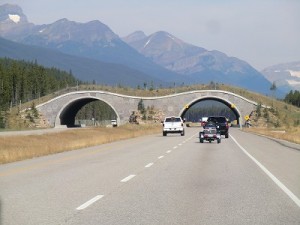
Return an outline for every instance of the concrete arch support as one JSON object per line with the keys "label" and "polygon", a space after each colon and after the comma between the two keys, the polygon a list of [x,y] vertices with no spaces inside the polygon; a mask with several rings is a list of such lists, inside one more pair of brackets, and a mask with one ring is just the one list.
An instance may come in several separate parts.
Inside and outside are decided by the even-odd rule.
{"label": "concrete arch support", "polygon": [[73,92],[59,96],[37,106],[37,108],[44,116],[52,127],[60,127],[66,121],[72,122],[73,118],[75,117],[74,112],[76,112],[84,105],[92,101],[98,100],[106,103],[116,112],[118,123],[121,124],[127,123],[132,112],[137,110],[138,103],[142,98],[145,107],[153,107],[163,112],[164,116],[182,116],[186,110],[186,107],[189,107],[198,102],[207,99],[219,101],[224,103],[229,107],[233,107],[236,114],[240,119],[239,123],[242,125],[244,116],[249,114],[256,109],[257,103],[249,100],[239,95],[229,92],[217,90],[203,90],[199,91],[193,91],[158,97],[147,97],[129,96],[102,91],[81,91]]}

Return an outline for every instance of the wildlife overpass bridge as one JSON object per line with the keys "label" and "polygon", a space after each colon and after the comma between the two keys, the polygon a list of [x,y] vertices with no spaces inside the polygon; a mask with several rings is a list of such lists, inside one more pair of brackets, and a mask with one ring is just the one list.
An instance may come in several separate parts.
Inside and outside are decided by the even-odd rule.
{"label": "wildlife overpass bridge", "polygon": [[228,106],[234,113],[239,124],[242,125],[244,122],[244,117],[256,109],[257,103],[243,97],[234,93],[218,90],[198,90],[158,97],[144,97],[130,96],[102,91],[77,91],[64,94],[37,106],[37,108],[40,112],[48,121],[51,127],[70,126],[75,126],[75,117],[78,111],[85,105],[93,101],[102,101],[106,103],[114,110],[118,124],[124,124],[128,122],[133,111],[137,111],[138,104],[142,99],[145,107],[153,107],[161,111],[164,116],[179,116],[184,117],[185,112],[193,105],[204,100],[212,100],[221,102]]}

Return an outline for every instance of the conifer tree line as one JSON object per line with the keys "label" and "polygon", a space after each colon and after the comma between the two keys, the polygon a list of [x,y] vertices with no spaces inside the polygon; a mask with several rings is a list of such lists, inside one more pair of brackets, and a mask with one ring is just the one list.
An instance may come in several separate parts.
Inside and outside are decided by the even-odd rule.
{"label": "conifer tree line", "polygon": [[236,117],[232,110],[226,106],[224,104],[223,108],[222,106],[218,106],[202,107],[204,108],[198,107],[192,107],[188,110],[184,116],[187,121],[195,122],[199,122],[199,121],[202,117],[213,116],[224,116],[231,121],[235,120],[236,118]]}
{"label": "conifer tree line", "polygon": [[[36,63],[38,62],[30,62],[15,60],[7,58],[0,58],[0,128],[6,128],[5,122],[6,112],[9,108],[38,98],[69,87],[73,87],[79,84],[83,84],[83,82],[78,80],[73,76],[71,70],[69,73],[55,68],[46,68]],[[116,116],[112,108],[105,103],[100,101],[94,101],[84,106],[78,113],[76,117],[77,120],[91,120],[92,117],[96,121],[115,119]]]}
{"label": "conifer tree line", "polygon": [[284,101],[295,106],[300,107],[300,91],[296,90],[294,91],[290,91],[285,97]]}
{"label": "conifer tree line", "polygon": [[0,58],[0,111],[6,111],[10,106],[14,106],[22,102],[22,103],[30,101],[70,86],[74,86],[77,84],[77,80],[73,76],[72,74],[59,70],[55,68],[46,68],[37,64],[37,62],[29,62],[14,60],[6,58]]}
{"label": "conifer tree line", "polygon": [[89,120],[94,119],[94,121],[98,123],[102,121],[112,120],[113,119],[117,119],[117,116],[114,111],[107,103],[100,101],[94,101],[88,104],[87,104],[80,109],[76,115],[75,120],[79,121],[82,120]]}

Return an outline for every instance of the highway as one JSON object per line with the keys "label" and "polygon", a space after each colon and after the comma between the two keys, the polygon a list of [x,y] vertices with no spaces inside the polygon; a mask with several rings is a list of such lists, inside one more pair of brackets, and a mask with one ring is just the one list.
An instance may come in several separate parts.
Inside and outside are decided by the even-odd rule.
{"label": "highway", "polygon": [[195,224],[212,225],[216,224],[229,225],[257,224],[274,225],[300,225],[300,154],[299,145],[288,146],[282,142],[243,132],[236,128],[230,128],[230,135],[228,139],[223,138],[221,143],[199,143],[198,134],[200,128],[186,128],[186,135],[170,134],[166,137],[159,134],[136,138],[88,148],[4,165],[0,165],[0,211],[1,225],[83,225],[87,224],[116,225],[191,225]]}

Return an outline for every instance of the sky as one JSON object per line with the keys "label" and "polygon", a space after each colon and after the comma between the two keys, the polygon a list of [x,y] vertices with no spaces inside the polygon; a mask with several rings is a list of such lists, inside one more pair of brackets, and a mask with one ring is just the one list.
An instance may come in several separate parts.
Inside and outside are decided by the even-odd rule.
{"label": "sky", "polygon": [[49,24],[63,18],[82,23],[94,20],[98,20],[105,24],[115,33],[121,37],[125,37],[135,31],[140,30],[149,35],[158,31],[165,31],[187,43],[210,50],[218,50],[230,56],[238,58],[247,62],[259,71],[269,66],[281,63],[300,61],[300,0],[175,0],[61,0],[0,0],[0,5],[7,3],[20,5],[29,21],[37,25],[44,24]]}

